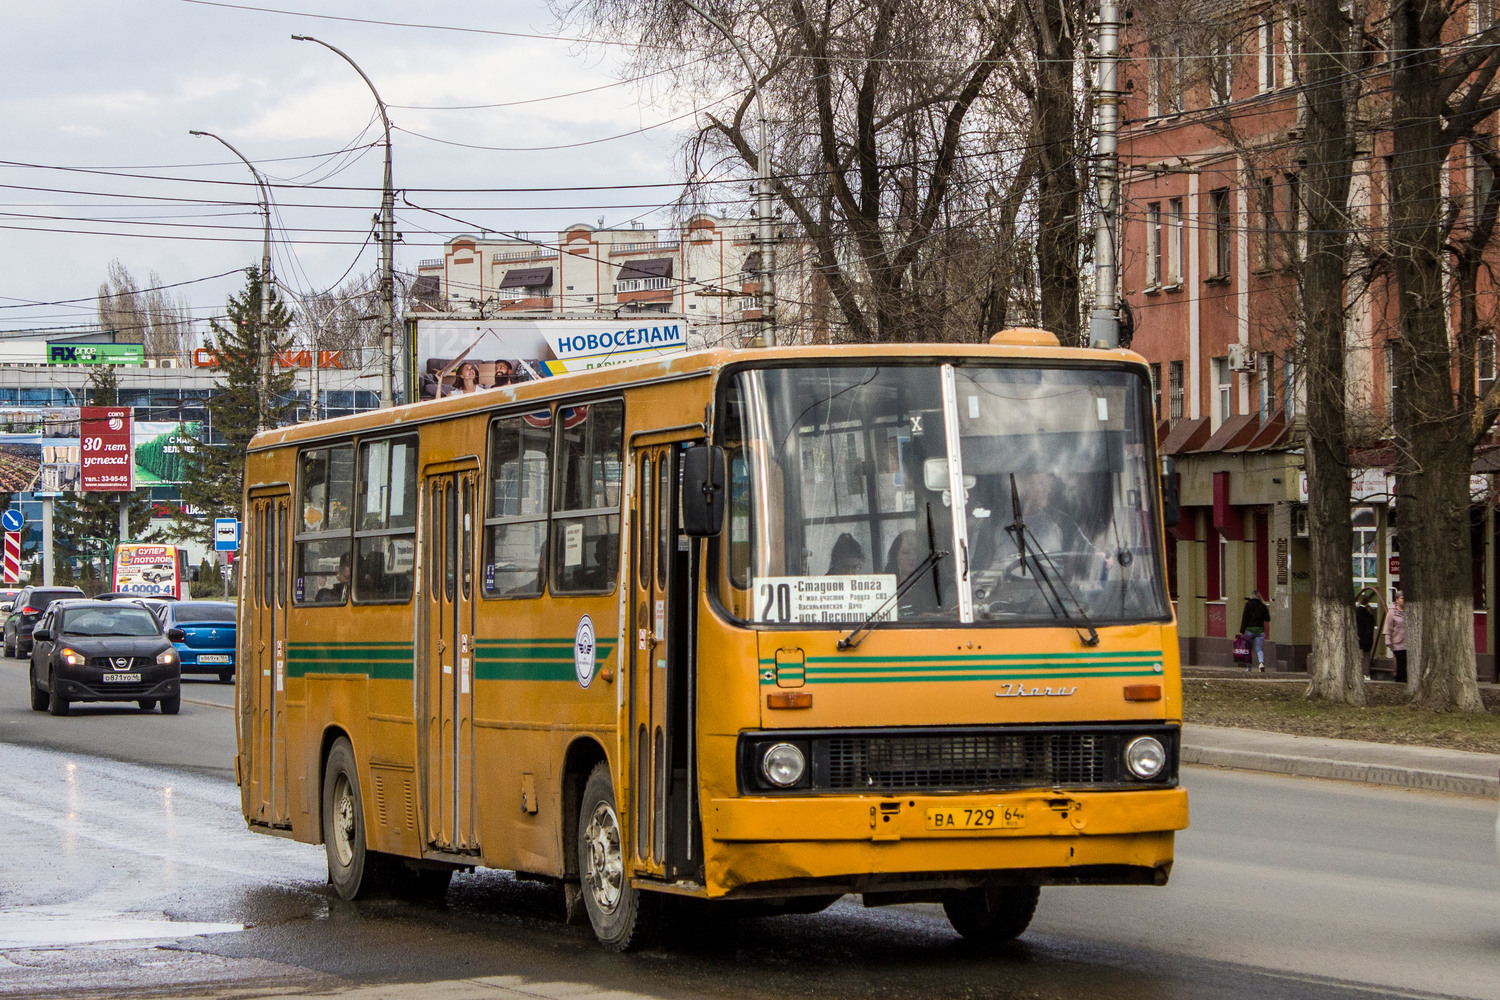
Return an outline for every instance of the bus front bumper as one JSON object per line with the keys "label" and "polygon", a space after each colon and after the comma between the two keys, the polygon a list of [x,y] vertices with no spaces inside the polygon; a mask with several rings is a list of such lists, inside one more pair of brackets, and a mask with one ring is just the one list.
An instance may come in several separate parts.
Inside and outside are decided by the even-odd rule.
{"label": "bus front bumper", "polygon": [[[999,876],[1034,884],[1164,884],[1172,863],[1174,832],[1188,825],[1187,794],[1182,788],[1103,792],[1031,792],[949,796],[929,795],[783,798],[757,797],[711,799],[705,803],[704,820],[709,883],[723,893],[742,895],[825,890],[855,892],[918,880],[937,886],[963,884]],[[985,828],[957,828],[949,824],[999,812],[1004,819]]]}

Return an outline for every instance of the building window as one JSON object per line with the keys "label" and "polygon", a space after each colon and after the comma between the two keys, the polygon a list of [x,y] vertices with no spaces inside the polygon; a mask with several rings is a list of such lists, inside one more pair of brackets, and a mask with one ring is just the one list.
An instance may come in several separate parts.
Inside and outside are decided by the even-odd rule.
{"label": "building window", "polygon": [[1261,229],[1259,242],[1260,254],[1259,264],[1262,269],[1268,269],[1273,266],[1275,257],[1275,240],[1279,227],[1275,209],[1275,185],[1273,177],[1263,177],[1260,183],[1260,201]]}
{"label": "building window", "polygon": [[1182,419],[1184,407],[1184,363],[1180,361],[1170,361],[1168,370],[1169,386],[1169,419],[1174,422]]}
{"label": "building window", "polygon": [[1298,261],[1305,253],[1305,228],[1303,224],[1303,206],[1300,191],[1300,175],[1296,173],[1286,173],[1284,177],[1287,187],[1287,199],[1286,226],[1293,238],[1289,245],[1294,246]]}
{"label": "building window", "polygon": [[1161,47],[1153,42],[1148,47],[1146,115],[1154,118],[1162,113],[1162,84],[1165,73],[1163,56]]}
{"label": "building window", "polygon": [[1213,241],[1215,270],[1209,279],[1227,281],[1231,273],[1232,222],[1230,208],[1230,193],[1228,188],[1218,188],[1210,192],[1211,229]]}
{"label": "building window", "polygon": [[1259,19],[1259,42],[1260,52],[1257,66],[1258,76],[1258,88],[1260,93],[1265,93],[1278,88],[1278,72],[1281,67],[1277,55],[1277,45],[1278,25],[1269,14],[1262,14]]}
{"label": "building window", "polygon": [[1162,221],[1161,206],[1159,202],[1154,202],[1147,205],[1146,218],[1146,285],[1148,291],[1157,290],[1162,283]]}
{"label": "building window", "polygon": [[1475,363],[1477,391],[1481,398],[1487,393],[1496,380],[1496,364],[1495,335],[1492,329],[1480,330],[1476,343],[1476,356]]}
{"label": "building window", "polygon": [[1367,506],[1354,509],[1352,520],[1353,535],[1352,542],[1352,570],[1353,586],[1355,594],[1367,587],[1379,589],[1379,561],[1377,521],[1375,511]]}
{"label": "building window", "polygon": [[1183,202],[1182,198],[1172,198],[1168,203],[1167,231],[1166,280],[1169,286],[1180,286],[1184,279],[1183,255],[1184,251],[1184,223]]}
{"label": "building window", "polygon": [[1257,366],[1258,410],[1260,419],[1263,423],[1271,416],[1275,405],[1275,390],[1274,375],[1275,355],[1270,352],[1263,352],[1258,355]]}
{"label": "building window", "polygon": [[1229,545],[1228,538],[1222,534],[1218,534],[1217,598],[1227,600],[1229,594],[1228,581]]}
{"label": "building window", "polygon": [[1227,104],[1232,100],[1233,52],[1228,42],[1215,43],[1210,62],[1210,93],[1211,103],[1215,105]]}
{"label": "building window", "polygon": [[1149,366],[1153,406],[1153,412],[1157,420],[1161,419],[1163,414],[1162,407],[1161,363],[1151,363]]}
{"label": "building window", "polygon": [[1472,168],[1471,188],[1472,194],[1472,209],[1474,220],[1478,221],[1490,197],[1494,184],[1494,172],[1486,158],[1494,150],[1494,140],[1490,137],[1478,137],[1470,143]]}
{"label": "building window", "polygon": [[1227,357],[1217,357],[1212,359],[1214,382],[1216,388],[1213,418],[1213,425],[1215,429],[1232,415],[1232,377]]}
{"label": "building window", "polygon": [[1297,395],[1298,391],[1297,376],[1297,365],[1294,353],[1289,350],[1284,353],[1283,360],[1283,392],[1284,408],[1289,422],[1295,419],[1297,412]]}

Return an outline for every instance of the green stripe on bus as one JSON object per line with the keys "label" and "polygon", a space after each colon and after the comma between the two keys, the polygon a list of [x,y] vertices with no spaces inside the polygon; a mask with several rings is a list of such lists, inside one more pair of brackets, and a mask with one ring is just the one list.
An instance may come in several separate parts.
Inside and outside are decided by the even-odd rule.
{"label": "green stripe on bus", "polygon": [[[576,681],[577,677],[573,653],[574,643],[571,639],[515,639],[511,640],[478,640],[475,652],[475,680],[532,681]],[[596,664],[601,663],[613,654],[617,639],[597,641],[595,651]]]}

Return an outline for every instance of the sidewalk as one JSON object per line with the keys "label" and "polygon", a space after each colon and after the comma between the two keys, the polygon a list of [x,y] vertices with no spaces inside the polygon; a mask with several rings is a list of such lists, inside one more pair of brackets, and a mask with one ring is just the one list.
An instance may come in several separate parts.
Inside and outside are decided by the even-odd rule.
{"label": "sidewalk", "polygon": [[[1500,797],[1500,755],[1425,747],[1396,745],[1184,724],[1181,762],[1185,763],[1423,789],[1494,799]],[[1184,676],[1245,676],[1242,670],[1220,672],[1214,668],[1185,667]],[[1307,682],[1305,675],[1275,675],[1275,680]]]}

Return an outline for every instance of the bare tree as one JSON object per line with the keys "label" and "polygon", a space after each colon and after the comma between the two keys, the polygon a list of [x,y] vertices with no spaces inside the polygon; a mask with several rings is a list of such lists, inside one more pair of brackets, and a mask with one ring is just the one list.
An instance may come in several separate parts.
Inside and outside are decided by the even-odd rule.
{"label": "bare tree", "polygon": [[114,332],[126,342],[144,344],[146,355],[153,358],[179,358],[192,340],[191,312],[186,300],[174,300],[163,288],[163,281],[155,271],[149,272],[146,288],[142,289],[122,262],[114,259],[109,266],[107,279],[100,285],[97,296],[97,320],[101,329]]}
{"label": "bare tree", "polygon": [[[1018,199],[996,199],[990,192],[1008,192],[1033,140],[1029,123],[1005,117],[1019,107],[1004,91],[1012,76],[996,71],[1011,64],[1025,41],[1019,8],[972,0],[822,0],[766,0],[762,3],[723,1],[703,4],[749,51],[770,121],[775,188],[791,232],[809,245],[813,270],[835,308],[829,339],[898,340],[973,339],[987,317],[1010,312],[994,300],[1017,286],[1019,243],[1013,238],[998,246],[979,238],[991,223],[1014,229],[1026,220]],[[726,110],[703,111],[702,126],[684,147],[689,186],[704,199],[702,182],[753,170],[760,152],[755,102],[747,72],[730,43],[700,15],[676,0],[555,0],[554,8],[598,37],[634,37],[643,42],[627,69],[632,75],[664,70],[670,94],[697,99],[718,93],[729,80],[739,93]],[[685,50],[705,56],[683,66],[679,54]],[[1043,11],[1040,21],[1051,27],[1057,18]]]}
{"label": "bare tree", "polygon": [[1481,258],[1493,229],[1493,191],[1465,236],[1454,230],[1464,212],[1453,213],[1442,182],[1455,147],[1465,150],[1481,124],[1500,110],[1500,97],[1493,86],[1500,63],[1500,27],[1470,34],[1468,5],[1460,0],[1391,0],[1392,176],[1391,260],[1399,296],[1399,335],[1395,374],[1401,389],[1396,402],[1397,486],[1402,538],[1402,574],[1410,620],[1415,626],[1416,703],[1437,710],[1480,711],[1472,627],[1472,562],[1469,479],[1474,446],[1489,432],[1500,409],[1500,393],[1493,388],[1483,400],[1476,399],[1472,341],[1463,326],[1469,310],[1461,308],[1458,329],[1450,329],[1454,306],[1445,287],[1454,238],[1458,238],[1459,277],[1465,274],[1464,261]]}

